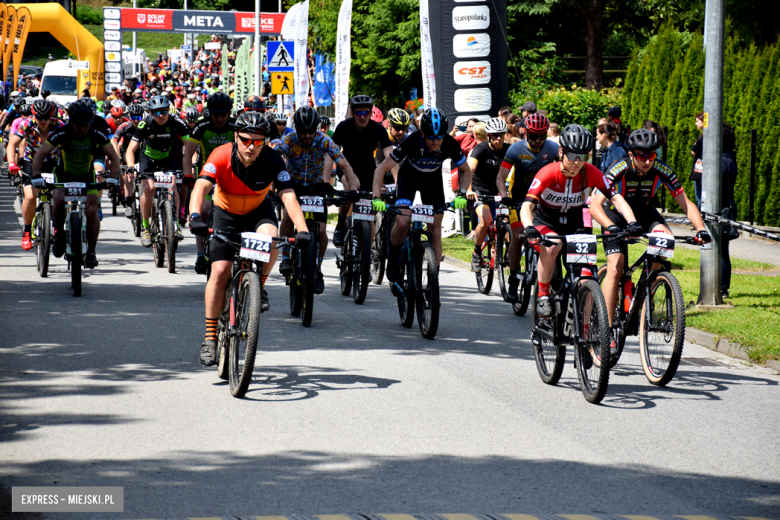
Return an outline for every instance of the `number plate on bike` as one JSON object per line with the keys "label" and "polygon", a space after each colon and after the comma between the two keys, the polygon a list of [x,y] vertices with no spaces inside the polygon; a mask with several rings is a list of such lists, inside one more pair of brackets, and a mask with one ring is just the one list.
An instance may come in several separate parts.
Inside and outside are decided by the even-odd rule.
{"label": "number plate on bike", "polygon": [[240,257],[242,258],[264,262],[270,261],[270,253],[273,242],[272,237],[265,234],[250,232],[242,232],[242,241],[240,253]]}
{"label": "number plate on bike", "polygon": [[64,183],[65,202],[86,202],[87,197],[87,193],[86,184],[82,183]]}
{"label": "number plate on bike", "polygon": [[174,182],[174,176],[171,174],[167,174],[163,172],[154,172],[154,188],[171,188]]}
{"label": "number plate on bike", "polygon": [[509,215],[509,211],[510,211],[508,207],[499,207],[500,203],[501,203],[502,197],[498,196],[495,196],[494,201],[495,199],[496,209],[496,215]]}
{"label": "number plate on bike", "polygon": [[41,176],[45,181],[47,183],[55,183],[55,175],[52,173],[42,173]]}
{"label": "number plate on bike", "polygon": [[595,265],[597,262],[597,240],[594,235],[580,234],[566,236],[567,250],[566,263],[571,264],[582,264]]}
{"label": "number plate on bike", "polygon": [[647,235],[649,240],[647,250],[648,255],[665,257],[666,258],[672,258],[674,255],[674,251],[675,241],[673,236],[662,232],[654,232]]}
{"label": "number plate on bike", "polygon": [[388,185],[384,185],[385,191],[385,195],[389,197],[394,196],[397,190],[397,185],[395,184],[386,184]]}
{"label": "number plate on bike", "polygon": [[353,215],[352,213],[353,220],[362,220],[373,221],[375,220],[374,213],[372,205],[372,201],[368,199],[362,199],[353,205]]}
{"label": "number plate on bike", "polygon": [[434,215],[433,206],[429,205],[416,205],[411,207],[412,215],[412,221],[416,221],[424,223],[434,223]]}
{"label": "number plate on bike", "polygon": [[304,197],[300,197],[300,204],[302,212],[320,213],[325,213],[324,201],[322,197],[316,196],[306,196]]}

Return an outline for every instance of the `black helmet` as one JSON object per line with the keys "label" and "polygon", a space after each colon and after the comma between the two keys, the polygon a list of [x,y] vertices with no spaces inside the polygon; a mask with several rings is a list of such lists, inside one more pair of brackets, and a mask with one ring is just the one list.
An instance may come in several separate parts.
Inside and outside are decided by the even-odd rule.
{"label": "black helmet", "polygon": [[200,117],[200,113],[195,106],[191,106],[186,108],[184,112],[185,120],[190,123],[197,122]]}
{"label": "black helmet", "polygon": [[266,107],[265,103],[262,98],[258,96],[253,95],[248,97],[248,98],[244,105],[244,109],[248,111],[265,111]]}
{"label": "black helmet", "polygon": [[565,150],[574,152],[579,154],[588,153],[593,149],[593,137],[590,131],[580,125],[573,124],[565,127],[561,133],[559,141],[560,147]]}
{"label": "black helmet", "polygon": [[23,105],[22,104],[19,111],[21,115],[26,117],[31,115],[32,113],[32,105],[26,104]]}
{"label": "black helmet", "polygon": [[613,106],[608,109],[608,117],[613,118],[620,118],[622,115],[622,111],[620,107],[618,106]]}
{"label": "black helmet", "polygon": [[217,92],[212,94],[208,98],[207,103],[210,113],[215,114],[221,114],[231,111],[233,104],[233,100],[226,94],[222,92]]}
{"label": "black helmet", "polygon": [[318,128],[320,120],[320,116],[315,109],[309,106],[303,106],[296,110],[293,121],[296,131],[308,133],[316,132]]}
{"label": "black helmet", "polygon": [[154,96],[148,101],[147,106],[147,111],[153,112],[159,110],[168,110],[170,106],[170,101],[166,97],[160,96]]}
{"label": "black helmet", "polygon": [[331,125],[331,121],[329,117],[325,116],[320,116],[320,126],[323,127],[329,126]]}
{"label": "black helmet", "polygon": [[636,150],[654,151],[659,147],[657,134],[648,129],[642,128],[632,132],[628,139],[627,145],[632,152]]}
{"label": "black helmet", "polygon": [[36,99],[33,104],[32,107],[33,114],[37,117],[41,117],[45,118],[50,117],[54,114],[55,110],[53,103],[44,99]]}
{"label": "black helmet", "polygon": [[51,95],[51,91],[49,89],[45,89],[41,91],[41,95],[44,99],[50,96]]}
{"label": "black helmet", "polygon": [[71,103],[68,109],[69,118],[70,122],[77,124],[84,124],[92,122],[94,115],[90,105],[82,100]]}
{"label": "black helmet", "polygon": [[270,130],[270,124],[263,113],[252,111],[240,113],[234,125],[236,132],[245,131],[264,135],[268,135]]}
{"label": "black helmet", "polygon": [[144,111],[143,107],[139,104],[132,104],[127,108],[127,113],[131,116],[142,116]]}
{"label": "black helmet", "polygon": [[363,106],[373,107],[374,102],[370,96],[360,94],[355,96],[350,99],[350,107],[354,109],[354,108],[358,107]]}
{"label": "black helmet", "polygon": [[425,110],[421,117],[420,124],[421,128],[420,128],[423,133],[430,136],[441,136],[447,133],[448,129],[448,120],[446,115],[442,111],[437,108],[430,108]]}

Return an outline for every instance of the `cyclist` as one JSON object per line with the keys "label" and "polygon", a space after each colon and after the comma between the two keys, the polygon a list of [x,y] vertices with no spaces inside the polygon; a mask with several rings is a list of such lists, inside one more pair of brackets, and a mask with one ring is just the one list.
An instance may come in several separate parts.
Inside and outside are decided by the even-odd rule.
{"label": "cyclist", "polygon": [[[122,161],[125,157],[127,149],[140,123],[143,119],[143,108],[137,104],[133,104],[127,108],[126,114],[129,118],[128,122],[123,123],[119,126],[111,139],[112,144]],[[123,173],[124,193],[125,191],[124,199],[120,200],[121,203],[126,205],[125,214],[126,218],[132,218],[133,214],[133,186],[134,176],[131,172]],[[137,163],[139,150],[137,150],[134,157]]]}
{"label": "cyclist", "polygon": [[[352,167],[360,185],[351,185],[348,177],[346,182],[342,181],[347,190],[369,189],[374,183],[374,172],[376,168],[374,157],[374,152],[378,147],[383,150],[385,156],[389,157],[393,146],[384,128],[381,124],[370,120],[373,107],[373,99],[366,95],[356,95],[350,99],[350,109],[353,117],[346,119],[338,124],[332,137],[333,141],[342,148],[342,153]],[[343,243],[343,237],[345,220],[350,208],[349,204],[339,207],[339,214],[333,242],[336,247],[340,247]]]}
{"label": "cyclist", "polygon": [[[303,106],[295,112],[293,120],[295,132],[284,136],[282,144],[275,149],[286,158],[288,170],[292,178],[292,185],[297,196],[310,194],[325,197],[325,185],[330,185],[330,171],[324,168],[326,156],[342,168],[350,183],[355,183],[357,180],[349,164],[333,141],[317,129],[320,121],[319,115],[313,107]],[[324,290],[324,282],[321,267],[328,241],[326,231],[327,213],[314,214],[316,221],[320,222],[319,233],[319,270],[316,276],[314,292],[320,295]],[[280,228],[282,236],[288,236],[292,231],[292,220],[285,210]],[[280,272],[285,275],[291,272],[293,266],[289,258],[283,257],[280,267]]]}
{"label": "cyclist", "polygon": [[[260,96],[250,95],[244,105],[244,111],[256,111],[260,113],[266,113],[267,109],[265,102]],[[270,116],[274,116],[273,114],[269,114],[268,119],[271,124],[267,140],[270,144],[270,142],[280,138],[280,133],[276,124],[274,124],[274,119]],[[285,123],[286,125],[286,118]]]}
{"label": "cyclist", "polygon": [[[109,158],[111,177],[105,180],[112,184],[118,184],[120,162],[105,130],[94,124],[96,119],[91,105],[86,101],[81,100],[71,104],[68,111],[69,115],[68,123],[49,134],[46,142],[40,146],[33,158],[32,173],[34,179],[40,177],[43,170],[44,161],[58,148],[62,159],[54,171],[58,182],[72,182],[95,183],[94,157],[99,153]],[[84,260],[85,267],[92,269],[98,265],[95,250],[100,228],[98,212],[99,197],[97,190],[89,190],[86,203],[87,251]],[[53,251],[54,257],[61,258],[65,250],[65,234],[63,230],[65,215],[64,193],[60,190],[55,190],[53,194],[53,218],[56,230]]]}
{"label": "cyclist", "polygon": [[479,200],[479,196],[499,195],[496,180],[499,174],[499,170],[510,147],[505,141],[505,136],[508,130],[507,124],[503,119],[496,117],[485,122],[485,129],[488,136],[488,140],[477,145],[469,154],[468,163],[473,173],[471,184],[467,191],[467,198],[475,202],[475,209],[479,222],[475,230],[475,241],[471,264],[474,271],[478,273],[482,260],[482,244],[492,223],[495,210],[495,202],[485,204]]}
{"label": "cyclist", "polygon": [[124,116],[126,109],[124,102],[120,100],[115,100],[111,102],[110,115],[105,118],[111,130],[111,132],[115,134],[119,126],[120,126],[124,123],[131,121]]}
{"label": "cyclist", "polygon": [[[567,235],[581,232],[584,227],[582,211],[591,190],[597,189],[605,193],[609,192],[609,182],[598,168],[586,162],[593,145],[593,138],[590,132],[580,125],[573,124],[564,128],[560,136],[560,162],[549,164],[538,171],[532,182],[521,209],[521,220],[527,240],[532,244],[543,235]],[[537,315],[541,317],[549,317],[553,314],[550,299],[550,285],[554,272],[556,259],[561,249],[560,239],[552,239],[557,245],[549,246],[536,246],[540,252],[538,266],[538,290],[536,308]],[[627,206],[622,198],[613,197],[613,202],[623,208]]]}
{"label": "cyclist", "polygon": [[[31,187],[32,161],[37,151],[47,139],[50,133],[65,125],[52,117],[56,110],[55,106],[49,101],[37,98],[32,107],[34,118],[30,118],[21,123],[9,141],[9,172],[19,174],[19,168],[11,162],[11,155],[15,154],[17,145],[24,150],[24,158],[22,164],[22,169],[26,175],[21,179],[24,186],[24,200],[21,205],[21,210],[24,223],[22,246],[24,250],[32,250],[31,227],[36,211],[36,199],[38,190]],[[56,150],[46,158],[42,166],[44,172],[51,173],[55,171],[59,156],[58,151]]]}
{"label": "cyclist", "polygon": [[332,137],[334,131],[330,130],[331,122],[330,118],[326,116],[321,116],[320,126],[320,130],[329,137]]}
{"label": "cyclist", "polygon": [[[154,96],[148,103],[148,110],[152,114],[140,122],[127,149],[125,158],[128,166],[132,167],[136,166],[135,155],[136,151],[141,147],[139,173],[178,170],[182,170],[182,147],[188,139],[189,133],[187,126],[169,114],[170,100],[161,96]],[[144,247],[151,247],[152,240],[149,228],[154,192],[154,179],[144,179],[142,183],[141,203],[142,223],[141,242]],[[178,214],[179,200],[178,191],[174,190],[176,209]],[[177,218],[177,238],[181,237]]]}
{"label": "cyclist", "polygon": [[[397,146],[408,136],[407,132],[411,120],[408,113],[404,110],[397,108],[392,108],[388,113],[388,120],[387,131],[388,137],[393,147]],[[390,184],[394,183],[397,176],[399,166],[397,164],[391,171],[392,177],[390,173],[386,174],[385,183]],[[376,149],[375,154],[375,161],[377,166],[382,163],[386,156],[383,150]]]}
{"label": "cyclist", "polygon": [[[190,204],[190,230],[197,235],[207,235],[209,226],[198,213],[205,197],[214,187],[213,229],[224,230],[228,227],[241,231],[255,231],[272,236],[277,236],[277,220],[273,205],[267,194],[274,185],[293,222],[299,230],[306,230],[306,223],[292,187],[291,179],[283,159],[276,151],[265,145],[270,124],[263,114],[256,112],[242,112],[234,124],[234,141],[220,146],[211,153],[193,189]],[[206,336],[200,352],[200,362],[208,367],[214,364],[216,355],[216,329],[218,318],[224,304],[225,288],[230,276],[235,250],[229,245],[213,239],[210,244],[211,273],[205,291]],[[270,308],[265,283],[276,260],[278,250],[272,247],[270,261],[263,265],[261,276],[261,310],[266,311]],[[308,232],[302,231],[296,235],[296,245],[304,246],[312,239]]]}
{"label": "cyclist", "polygon": [[[384,175],[394,166],[401,163],[397,181],[397,206],[405,206],[397,217],[391,233],[387,269],[388,280],[394,283],[397,273],[400,247],[406,238],[411,221],[411,203],[419,189],[423,205],[438,205],[446,203],[441,174],[442,163],[447,159],[451,159],[458,170],[464,186],[471,185],[472,171],[460,147],[453,137],[448,134],[448,120],[445,114],[436,108],[425,109],[420,121],[420,130],[413,133],[390,154],[375,170],[373,182],[373,206],[376,211],[385,211],[385,203],[379,198]],[[438,264],[442,256],[441,228],[442,214],[437,214],[433,224],[428,224],[428,229],[432,234],[432,241]],[[460,188],[452,205],[457,209],[464,209],[468,203],[465,198],[466,190]]]}
{"label": "cyclist", "polygon": [[[657,159],[658,140],[656,133],[646,129],[631,131],[627,144],[629,149],[628,158],[615,161],[608,167],[606,176],[612,187],[610,193],[622,195],[625,199],[627,207],[617,207],[608,201],[605,193],[600,190],[593,195],[589,212],[607,233],[618,233],[625,230],[635,237],[650,232],[661,232],[672,234],[664,218],[650,203],[656,192],[663,184],[697,230],[696,238],[703,243],[708,243],[712,240],[704,226],[701,215],[695,204],[689,200],[675,174],[668,165]],[[623,272],[627,253],[627,244],[622,241],[604,241],[604,248],[607,261],[607,273],[602,287],[611,326],[616,305],[620,278]]]}
{"label": "cyclist", "polygon": [[[216,148],[225,144],[234,142],[234,129],[235,119],[229,116],[233,105],[233,100],[221,91],[210,96],[208,101],[209,117],[201,120],[191,132],[191,138],[185,146],[183,162],[185,178],[194,179],[193,166],[196,153],[199,147],[201,157],[208,158]],[[195,266],[196,273],[206,274],[208,266],[205,256],[203,237],[196,237],[197,249],[197,256]],[[204,221],[208,223],[212,202],[209,195],[203,205],[198,211]],[[186,110],[196,110],[193,106]]]}
{"label": "cyclist", "polygon": [[[541,169],[559,158],[559,145],[553,141],[546,138],[550,123],[547,117],[541,114],[535,113],[525,117],[526,138],[511,145],[504,158],[496,182],[499,193],[505,200],[501,201],[506,205],[510,206],[525,200],[529,188],[533,179]],[[515,303],[518,299],[518,291],[519,281],[517,277],[521,255],[523,241],[518,238],[523,231],[523,224],[519,218],[516,210],[511,210],[509,215],[512,232],[512,237],[509,249],[509,260],[510,274],[508,292],[508,300]],[[510,169],[513,173],[507,187]]]}

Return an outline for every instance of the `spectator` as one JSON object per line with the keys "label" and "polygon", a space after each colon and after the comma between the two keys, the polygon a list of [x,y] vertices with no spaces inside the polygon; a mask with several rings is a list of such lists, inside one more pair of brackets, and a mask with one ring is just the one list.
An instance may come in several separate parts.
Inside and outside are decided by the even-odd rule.
{"label": "spectator", "polygon": [[516,114],[511,114],[507,121],[508,131],[508,135],[505,141],[510,145],[521,140],[525,139],[525,128],[520,124],[522,123],[519,118]]}
{"label": "spectator", "polygon": [[[722,169],[721,196],[722,216],[730,220],[737,220],[737,206],[734,197],[734,188],[737,180],[738,170],[736,161],[735,142],[736,138],[733,130],[729,125],[724,123],[723,127],[722,150]],[[729,250],[730,241],[739,237],[738,231],[730,226],[723,225],[722,229],[721,246],[721,294],[724,298],[729,297],[731,274],[732,269]]]}
{"label": "spectator", "polygon": [[548,131],[548,139],[557,143],[559,143],[560,133],[560,129],[558,124],[551,122]]}
{"label": "spectator", "polygon": [[484,122],[479,122],[474,125],[473,130],[473,135],[476,142],[475,146],[480,143],[488,140]]}
{"label": "spectator", "polygon": [[[465,156],[466,155],[467,157],[471,150],[476,146],[477,142],[474,137],[473,130],[474,126],[480,121],[476,118],[472,118],[467,121],[466,130],[455,137],[455,139],[459,144]],[[453,132],[456,131],[454,127]]]}
{"label": "spectator", "polygon": [[613,106],[608,109],[608,116],[609,122],[616,126],[618,128],[617,133],[617,140],[624,143],[627,142],[628,133],[623,127],[621,119],[622,113],[622,109],[618,106]]}
{"label": "spectator", "polygon": [[521,110],[521,115],[522,121],[529,115],[533,114],[537,112],[537,107],[533,101],[527,101],[522,105]]}
{"label": "spectator", "polygon": [[508,106],[504,106],[506,107],[501,107],[498,112],[498,117],[502,119],[506,122],[508,122],[508,118],[512,115],[513,115],[511,108]]}
{"label": "spectator", "polygon": [[702,161],[703,147],[703,125],[704,112],[700,112],[695,117],[695,125],[698,131],[701,132],[691,149],[691,154],[693,157],[693,164],[690,176],[691,181],[694,183],[694,189],[698,207],[701,207],[702,177],[703,165]]}

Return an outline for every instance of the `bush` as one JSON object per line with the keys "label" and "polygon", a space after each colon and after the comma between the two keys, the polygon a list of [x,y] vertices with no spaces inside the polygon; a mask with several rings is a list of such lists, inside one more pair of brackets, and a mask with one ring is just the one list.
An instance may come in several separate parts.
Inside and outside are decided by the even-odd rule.
{"label": "bush", "polygon": [[619,104],[620,94],[615,88],[598,91],[575,86],[570,89],[563,87],[553,90],[547,91],[537,104],[540,110],[546,110],[550,120],[559,124],[562,128],[570,124],[579,124],[591,129],[597,125],[599,119],[606,116],[608,108]]}
{"label": "bush", "polygon": [[76,5],[76,20],[83,25],[103,25],[103,10],[91,7],[89,5],[81,4]]}

